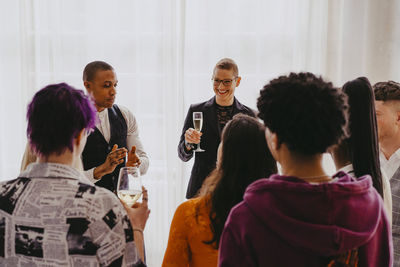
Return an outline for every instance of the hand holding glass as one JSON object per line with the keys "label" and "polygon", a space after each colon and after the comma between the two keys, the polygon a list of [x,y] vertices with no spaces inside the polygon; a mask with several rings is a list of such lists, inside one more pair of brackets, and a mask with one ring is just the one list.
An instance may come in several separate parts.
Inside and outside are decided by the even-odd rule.
{"label": "hand holding glass", "polygon": [[[203,122],[203,113],[201,112],[193,112],[193,122],[194,128],[195,130],[200,132],[202,128]],[[197,149],[193,151],[198,152],[203,152],[206,151],[200,148],[200,143],[198,143],[197,148]]]}
{"label": "hand holding glass", "polygon": [[117,194],[120,199],[129,206],[131,207],[138,201],[142,194],[142,184],[139,169],[136,167],[124,167],[120,169],[120,170],[117,188]]}

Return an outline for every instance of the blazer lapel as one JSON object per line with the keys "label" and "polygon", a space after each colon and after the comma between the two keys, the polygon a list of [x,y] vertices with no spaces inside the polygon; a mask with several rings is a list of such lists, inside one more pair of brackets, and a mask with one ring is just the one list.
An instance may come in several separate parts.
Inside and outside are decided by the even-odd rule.
{"label": "blazer lapel", "polygon": [[205,107],[204,121],[206,121],[208,122],[211,129],[208,129],[214,131],[218,134],[219,138],[221,135],[221,130],[218,123],[216,108],[215,97],[214,97],[207,101],[206,103],[204,107]]}
{"label": "blazer lapel", "polygon": [[242,112],[244,109],[241,103],[239,103],[239,101],[235,98],[234,97],[233,109],[232,113],[232,117],[237,114]]}

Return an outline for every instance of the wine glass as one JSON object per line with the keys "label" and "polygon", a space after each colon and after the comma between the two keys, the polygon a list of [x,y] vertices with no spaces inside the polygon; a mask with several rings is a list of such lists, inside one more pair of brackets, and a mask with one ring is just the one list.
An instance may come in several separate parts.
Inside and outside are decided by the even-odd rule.
{"label": "wine glass", "polygon": [[[193,112],[193,122],[194,128],[195,130],[200,132],[202,128],[203,122],[203,113],[201,112]],[[197,149],[193,151],[198,152],[202,152],[206,151],[200,148],[200,143],[197,144]]]}
{"label": "wine glass", "polygon": [[130,207],[134,205],[138,201],[142,194],[142,183],[139,170],[137,167],[124,167],[120,169],[117,188],[117,194],[120,199]]}

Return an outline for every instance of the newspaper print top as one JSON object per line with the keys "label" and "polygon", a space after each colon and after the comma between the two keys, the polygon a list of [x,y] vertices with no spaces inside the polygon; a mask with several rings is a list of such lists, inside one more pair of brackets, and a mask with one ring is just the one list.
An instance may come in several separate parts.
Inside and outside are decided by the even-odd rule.
{"label": "newspaper print top", "polygon": [[49,163],[35,163],[28,166],[27,170],[16,179],[0,183],[0,266],[140,266],[144,266],[140,259],[134,242],[132,227],[125,211],[117,197],[107,190],[93,185],[78,171],[66,165]]}

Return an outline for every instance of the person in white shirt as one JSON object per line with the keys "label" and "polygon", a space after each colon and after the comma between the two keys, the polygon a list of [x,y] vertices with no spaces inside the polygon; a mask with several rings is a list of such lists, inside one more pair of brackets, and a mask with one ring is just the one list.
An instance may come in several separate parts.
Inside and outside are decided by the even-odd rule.
{"label": "person in white shirt", "polygon": [[94,131],[88,136],[88,140],[82,154],[82,159],[83,165],[87,178],[96,184],[115,192],[120,168],[124,166],[126,154],[129,149],[127,166],[138,166],[142,175],[146,173],[149,165],[149,160],[139,137],[138,125],[134,116],[127,108],[114,104],[115,98],[117,93],[116,89],[118,81],[115,71],[112,66],[105,62],[101,61],[95,61],[86,65],[83,74],[83,80],[86,90],[93,100],[97,110],[98,121]]}
{"label": "person in white shirt", "polygon": [[394,266],[400,266],[400,84],[393,81],[386,82],[379,82],[374,85],[376,114],[378,125],[378,132],[381,155],[380,156],[382,170],[389,177],[393,201],[392,211],[393,219],[392,224],[394,255]]}
{"label": "person in white shirt", "polygon": [[[83,74],[84,85],[88,93],[91,97],[97,109],[97,120],[96,127],[92,134],[88,137],[88,141],[83,152],[82,161],[78,158],[72,166],[79,170],[85,170],[85,175],[90,182],[115,192],[119,170],[125,164],[128,166],[138,166],[142,175],[147,172],[149,165],[149,160],[139,136],[138,124],[135,117],[126,107],[114,105],[116,93],[117,79],[114,68],[107,63],[102,61],[95,61],[88,64],[85,68]],[[27,143],[21,164],[21,171],[25,170],[29,164],[37,161],[37,157]],[[126,154],[129,148],[130,150],[128,154],[128,162],[125,163]],[[122,125],[122,131],[118,131],[118,125]],[[110,126],[117,122],[117,127]],[[115,141],[120,144],[113,143]]]}
{"label": "person in white shirt", "polygon": [[349,107],[349,135],[346,139],[342,140],[340,144],[333,147],[329,150],[333,157],[335,164],[337,170],[345,172],[356,178],[367,174],[371,176],[375,188],[384,200],[384,204],[388,216],[389,222],[391,222],[392,208],[392,199],[389,182],[386,176],[381,173],[379,158],[379,151],[377,126],[374,103],[374,93],[371,85],[368,79],[364,77],[360,77],[344,84],[342,88],[343,92],[347,95]]}

